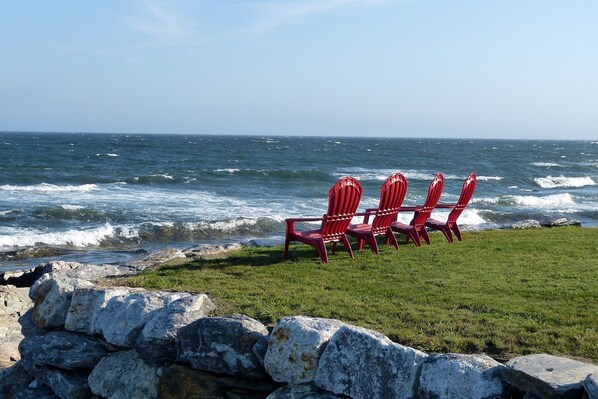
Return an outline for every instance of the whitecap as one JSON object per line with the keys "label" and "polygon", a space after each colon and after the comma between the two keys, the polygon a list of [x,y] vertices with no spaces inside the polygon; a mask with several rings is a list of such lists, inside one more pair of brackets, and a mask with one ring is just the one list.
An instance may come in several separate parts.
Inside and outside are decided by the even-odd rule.
{"label": "whitecap", "polygon": [[517,205],[540,208],[550,208],[561,207],[564,205],[574,205],[575,203],[574,199],[572,195],[568,193],[564,193],[562,194],[557,194],[545,196],[512,196],[508,197]]}
{"label": "whitecap", "polygon": [[71,185],[61,186],[45,183],[40,183],[42,184],[24,186],[8,185],[4,185],[0,186],[0,190],[7,191],[20,192],[18,191],[27,192],[53,193],[58,192],[89,192],[94,190],[98,187],[94,184],[87,184],[75,186]]}
{"label": "whitecap", "polygon": [[85,208],[83,206],[67,204],[62,204],[64,205],[60,205],[60,207],[66,210],[80,210]]}
{"label": "whitecap", "polygon": [[530,164],[534,166],[545,167],[563,167],[560,164],[551,162],[533,162]]}
{"label": "whitecap", "polygon": [[535,178],[534,180],[537,185],[543,188],[573,187],[580,187],[592,185],[595,185],[596,183],[592,178],[587,176],[583,177],[576,177],[554,176],[548,176],[543,178]]}
{"label": "whitecap", "polygon": [[482,181],[499,181],[504,179],[504,177],[498,176],[477,176],[477,180]]}
{"label": "whitecap", "polygon": [[110,224],[106,224],[96,228],[80,230],[72,230],[57,232],[43,232],[33,229],[18,229],[14,228],[10,231],[2,230],[0,236],[0,247],[6,248],[27,247],[38,245],[63,246],[70,246],[80,248],[100,245],[102,241],[114,235],[115,231],[114,227]]}
{"label": "whitecap", "polygon": [[115,153],[107,153],[106,155],[110,157],[118,157],[119,155]]}

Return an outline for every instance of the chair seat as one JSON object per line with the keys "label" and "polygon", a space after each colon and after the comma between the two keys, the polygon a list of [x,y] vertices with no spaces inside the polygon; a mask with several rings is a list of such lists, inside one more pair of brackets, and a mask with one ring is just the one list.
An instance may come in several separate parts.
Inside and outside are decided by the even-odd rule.
{"label": "chair seat", "polygon": [[351,224],[349,227],[350,230],[362,232],[366,232],[371,231],[372,227],[370,224],[365,223],[362,223],[358,224]]}
{"label": "chair seat", "polygon": [[319,239],[323,236],[322,235],[320,230],[309,230],[307,231],[295,232],[295,236],[299,238],[301,238],[309,240]]}

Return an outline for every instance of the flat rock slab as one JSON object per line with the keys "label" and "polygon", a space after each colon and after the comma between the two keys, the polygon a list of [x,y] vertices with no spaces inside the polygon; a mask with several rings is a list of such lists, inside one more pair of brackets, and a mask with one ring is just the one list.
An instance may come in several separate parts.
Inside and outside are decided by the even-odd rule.
{"label": "flat rock slab", "polygon": [[92,369],[102,358],[108,354],[108,350],[99,339],[87,335],[64,331],[53,331],[44,335],[29,337],[22,340],[19,349],[24,360],[38,365],[51,366],[67,370],[86,369]]}
{"label": "flat rock slab", "polygon": [[508,362],[504,374],[504,379],[510,384],[522,391],[531,393],[540,397],[548,399],[569,399],[578,398],[582,395],[584,382],[589,374],[598,373],[598,366],[560,357],[544,354],[538,354],[514,358]]}
{"label": "flat rock slab", "polygon": [[313,384],[300,384],[298,385],[288,385],[277,390],[269,395],[266,399],[339,399],[348,398],[345,396],[340,396],[319,388]]}
{"label": "flat rock slab", "polygon": [[321,356],[315,377],[315,384],[322,389],[353,398],[366,398],[377,399],[398,398],[407,399],[414,398],[421,364],[427,356],[422,352],[394,343],[388,338],[377,332],[354,326],[344,325],[333,335]]}

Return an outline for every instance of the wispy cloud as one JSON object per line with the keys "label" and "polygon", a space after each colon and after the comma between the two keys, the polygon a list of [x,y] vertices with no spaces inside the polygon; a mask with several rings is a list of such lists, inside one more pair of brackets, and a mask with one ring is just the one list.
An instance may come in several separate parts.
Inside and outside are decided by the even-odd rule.
{"label": "wispy cloud", "polygon": [[313,15],[345,7],[362,7],[377,6],[390,3],[397,0],[304,0],[302,1],[288,1],[261,3],[256,4],[256,8],[262,17],[252,29],[256,32],[264,32],[275,29],[287,23]]}
{"label": "wispy cloud", "polygon": [[154,44],[173,44],[192,36],[194,32],[191,24],[187,19],[162,5],[152,1],[146,1],[142,4],[141,15],[131,18],[131,28],[135,31],[149,36]]}

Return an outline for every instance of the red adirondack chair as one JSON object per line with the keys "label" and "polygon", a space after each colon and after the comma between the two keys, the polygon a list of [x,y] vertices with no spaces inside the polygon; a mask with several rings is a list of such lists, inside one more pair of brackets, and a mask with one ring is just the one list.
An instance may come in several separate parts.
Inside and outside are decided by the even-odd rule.
{"label": "red adirondack chair", "polygon": [[476,185],[477,181],[475,173],[471,173],[465,181],[462,187],[462,190],[459,198],[456,204],[438,204],[436,208],[453,208],[449,214],[446,222],[442,222],[429,217],[424,225],[433,229],[442,231],[450,244],[454,241],[451,232],[452,230],[460,242],[462,240],[461,233],[457,224],[457,220],[472,198]]}
{"label": "red adirondack chair", "polygon": [[430,216],[431,212],[436,206],[443,189],[444,183],[444,179],[442,173],[438,173],[430,184],[427,196],[423,206],[413,207],[401,207],[401,211],[414,211],[414,216],[409,225],[398,221],[393,222],[391,226],[392,230],[407,236],[406,243],[411,239],[417,247],[421,246],[421,237],[425,240],[427,244],[430,244],[430,239],[425,227],[425,223]]}
{"label": "red adirondack chair", "polygon": [[[364,246],[364,242],[367,242],[372,252],[378,255],[379,251],[375,236],[385,234],[386,236],[386,244],[392,243],[398,250],[398,244],[394,235],[391,229],[392,222],[396,220],[399,211],[406,194],[407,186],[407,182],[404,176],[400,173],[395,173],[388,178],[381,188],[380,200],[378,208],[366,209],[366,212],[358,215],[364,217],[363,223],[350,225],[346,233],[358,239],[358,248],[361,250]],[[368,222],[371,215],[374,216],[371,226]]]}
{"label": "red adirondack chair", "polygon": [[[343,177],[329,190],[329,201],[327,213],[320,218],[292,218],[286,219],[286,231],[284,259],[288,259],[289,242],[294,241],[299,241],[306,244],[314,246],[323,263],[328,263],[328,257],[325,244],[328,242],[341,242],[353,259],[353,253],[346,235],[347,228],[355,214],[362,194],[362,188],[360,183],[353,177]],[[294,226],[295,222],[316,221],[321,221],[320,229],[300,232],[295,232]]]}

